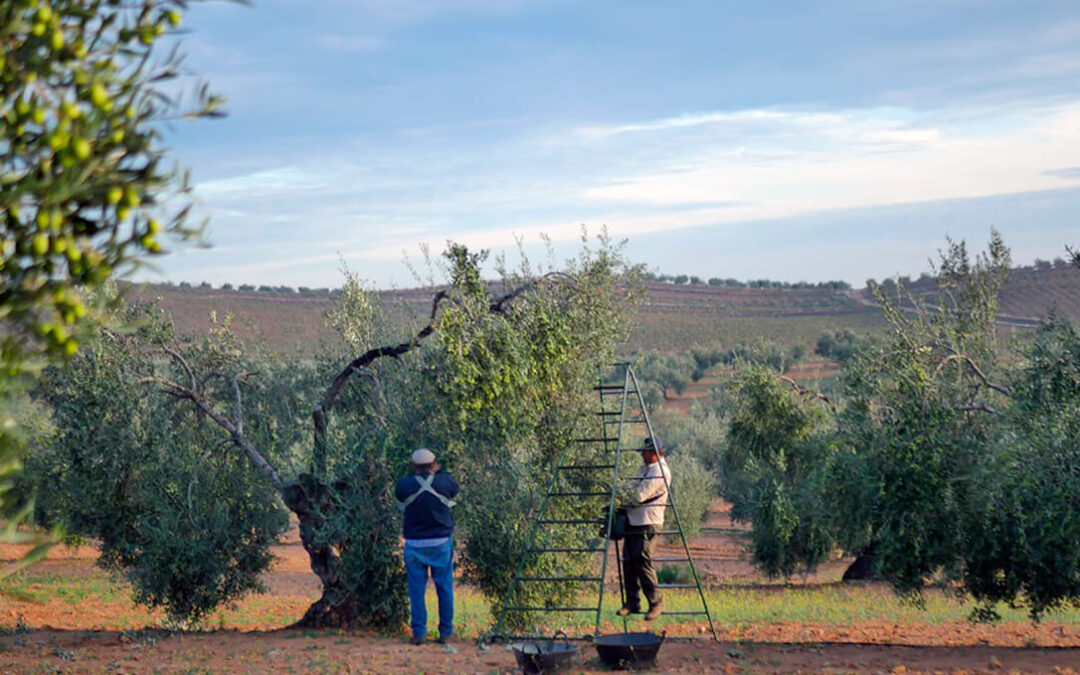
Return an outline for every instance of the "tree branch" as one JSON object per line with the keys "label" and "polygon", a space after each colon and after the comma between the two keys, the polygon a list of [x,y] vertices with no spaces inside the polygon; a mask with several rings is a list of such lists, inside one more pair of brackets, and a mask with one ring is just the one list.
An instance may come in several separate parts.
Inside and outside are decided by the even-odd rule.
{"label": "tree branch", "polygon": [[794,379],[784,375],[780,375],[780,379],[791,384],[800,395],[824,401],[835,412],[836,408],[832,401],[826,395],[802,386],[795,381]]}
{"label": "tree branch", "polygon": [[[419,331],[408,341],[397,345],[377,347],[369,350],[352,361],[336,375],[324,394],[322,399],[312,412],[314,431],[313,469],[318,476],[324,474],[326,467],[326,442],[327,414],[332,410],[340,395],[344,385],[352,375],[365,373],[364,368],[378,359],[385,357],[397,358],[419,346],[421,342],[435,332],[437,315],[441,303],[450,297],[448,290],[443,288],[434,296],[428,324]],[[539,278],[528,282],[508,292],[489,303],[489,310],[493,313],[504,313],[507,304],[528,291],[536,289],[545,282],[559,280],[576,284],[577,280],[572,276],[562,272],[551,272]]]}
{"label": "tree branch", "polygon": [[577,279],[566,273],[558,271],[553,271],[520,286],[505,294],[491,303],[489,306],[490,311],[494,313],[503,313],[505,310],[504,305],[512,301],[525,292],[537,289],[542,284],[548,281],[555,280],[560,280],[568,282],[573,285],[577,285]]}
{"label": "tree branch", "polygon": [[161,345],[160,350],[171,356],[174,360],[178,362],[189,378],[191,385],[191,391],[197,391],[198,387],[197,380],[191,367],[179,352],[169,346]]}
{"label": "tree branch", "polygon": [[213,409],[204,398],[192,389],[159,377],[144,377],[137,381],[138,384],[156,384],[162,387],[170,395],[188,400],[229,434],[232,442],[243,450],[250,460],[277,491],[282,492],[283,483],[279,475],[237,426]]}
{"label": "tree branch", "polygon": [[953,354],[944,358],[935,369],[931,379],[936,379],[948,363],[956,361],[961,361],[967,364],[971,370],[983,384],[988,388],[1011,398],[1011,392],[1008,387],[991,382],[988,378],[973,360],[967,354]]}

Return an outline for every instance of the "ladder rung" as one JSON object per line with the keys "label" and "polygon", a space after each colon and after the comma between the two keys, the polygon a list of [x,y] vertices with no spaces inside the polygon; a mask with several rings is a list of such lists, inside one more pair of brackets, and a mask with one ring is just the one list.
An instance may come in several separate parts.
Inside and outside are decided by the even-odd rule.
{"label": "ladder rung", "polygon": [[540,548],[528,549],[528,552],[533,553],[571,553],[594,552],[600,552],[606,549],[599,547],[593,547],[591,548]]}
{"label": "ladder rung", "polygon": [[652,558],[652,562],[657,563],[685,562],[690,562],[690,559],[685,557],[676,557],[672,558]]}
{"label": "ladder rung", "polygon": [[589,607],[555,607],[533,606],[516,606],[506,608],[507,611],[527,611],[550,612],[597,612],[597,606]]}
{"label": "ladder rung", "polygon": [[666,584],[665,583],[656,584],[658,588],[667,589],[683,589],[698,588],[697,584],[670,583]]}
{"label": "ladder rung", "polygon": [[600,416],[611,416],[620,415],[623,413],[620,411],[599,411],[594,413],[595,415]]}
{"label": "ladder rung", "polygon": [[605,521],[598,517],[597,518],[587,519],[542,519],[537,522],[541,524],[598,524]]}
{"label": "ladder rung", "polygon": [[667,530],[654,533],[657,535],[665,535],[663,536],[672,535],[680,535],[683,533],[679,530]]}
{"label": "ladder rung", "polygon": [[549,494],[549,497],[580,497],[603,496],[610,496],[610,492],[558,492]]}
{"label": "ladder rung", "polygon": [[566,576],[564,577],[519,577],[517,581],[540,582],[599,582],[603,579],[600,577],[578,576]]}
{"label": "ladder rung", "polygon": [[593,443],[602,442],[606,443],[618,441],[616,438],[583,438],[581,439],[574,439],[575,442],[582,443]]}
{"label": "ladder rung", "polygon": [[597,470],[604,469],[615,469],[615,464],[604,464],[602,465],[567,465],[560,467],[560,470],[588,470],[593,469]]}
{"label": "ladder rung", "polygon": [[594,386],[593,389],[595,391],[621,391],[625,388],[624,385],[601,385],[599,386]]}

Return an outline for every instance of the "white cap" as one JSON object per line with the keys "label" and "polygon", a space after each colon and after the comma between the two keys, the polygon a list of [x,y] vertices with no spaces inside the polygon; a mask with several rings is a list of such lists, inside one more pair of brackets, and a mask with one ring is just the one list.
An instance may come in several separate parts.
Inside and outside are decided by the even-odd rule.
{"label": "white cap", "polygon": [[411,458],[412,463],[416,465],[421,466],[434,463],[436,458],[433,452],[425,448],[417,449],[412,455]]}

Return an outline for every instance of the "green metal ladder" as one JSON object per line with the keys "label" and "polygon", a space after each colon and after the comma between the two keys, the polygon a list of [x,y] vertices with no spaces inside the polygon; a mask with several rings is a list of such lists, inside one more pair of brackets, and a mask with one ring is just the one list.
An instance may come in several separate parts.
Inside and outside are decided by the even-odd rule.
{"label": "green metal ladder", "polygon": [[[621,456],[627,452],[640,453],[639,438],[655,438],[637,379],[629,363],[617,363],[609,380],[601,379],[595,388],[601,409],[592,412],[599,426],[598,434],[578,439],[561,454],[531,530],[527,545],[496,623],[490,635],[491,641],[501,641],[546,639],[536,630],[534,635],[512,635],[503,630],[509,615],[521,612],[532,613],[536,616],[558,613],[595,614],[593,633],[569,638],[590,640],[599,635],[602,621],[611,528],[614,520],[616,494],[623,482],[636,479],[631,475],[620,476]],[[685,556],[652,558],[654,563],[683,563],[689,565],[695,583],[660,583],[660,589],[697,589],[702,608],[697,611],[665,611],[663,616],[704,616],[708,620],[712,639],[719,640],[702,586],[700,575],[693,561],[671,489],[670,478],[660,465],[668,497],[665,505],[673,512],[676,529],[663,531],[657,534],[669,536],[678,535]],[[594,588],[597,594],[595,604],[576,603],[557,605],[547,602],[541,605],[514,604],[523,585],[532,583],[569,584]],[[594,555],[594,569],[598,561],[599,574],[533,576],[524,574],[527,562],[535,556],[557,555]],[[588,544],[555,546],[542,544],[541,533],[555,528],[571,526],[581,530],[590,525],[594,527],[593,538],[602,540],[597,546]],[[576,500],[580,505],[576,510],[577,514],[598,513],[595,517],[558,518],[548,516],[549,505],[555,500]],[[585,489],[572,485],[577,471],[597,476],[597,487]],[[601,490],[599,486],[603,472],[609,472],[610,482]],[[620,567],[619,580],[620,596],[625,600]],[[628,631],[628,618],[623,616],[623,631]],[[599,515],[606,503],[607,516]]]}

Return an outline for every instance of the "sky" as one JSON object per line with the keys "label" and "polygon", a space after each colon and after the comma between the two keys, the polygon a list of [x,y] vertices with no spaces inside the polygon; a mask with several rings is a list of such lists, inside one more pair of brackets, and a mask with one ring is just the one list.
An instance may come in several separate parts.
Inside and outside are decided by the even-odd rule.
{"label": "sky", "polygon": [[663,2],[627,0],[256,0],[250,7],[219,1],[193,4],[179,38],[193,85],[203,79],[228,99],[228,118],[177,123],[164,130],[171,156],[192,172],[199,215],[209,217],[208,248],[175,247],[140,276],[148,280],[339,287],[344,264],[376,287],[411,287],[425,248],[436,255],[450,240],[514,257],[520,243],[534,257],[548,238],[556,256],[573,255],[584,232],[627,240],[626,255],[659,273],[798,281],[846,280],[860,287],[867,278],[920,274],[950,236],[981,249],[996,227],[1021,265],[1063,255],[1066,244],[1080,244],[1080,17],[1073,0],[716,0]]}

